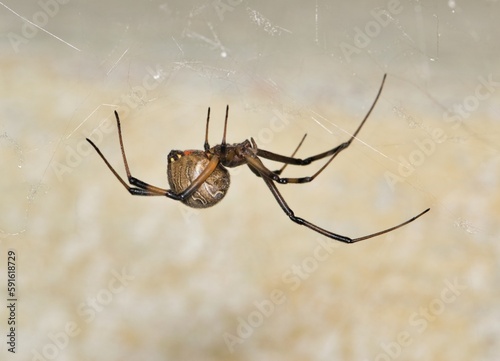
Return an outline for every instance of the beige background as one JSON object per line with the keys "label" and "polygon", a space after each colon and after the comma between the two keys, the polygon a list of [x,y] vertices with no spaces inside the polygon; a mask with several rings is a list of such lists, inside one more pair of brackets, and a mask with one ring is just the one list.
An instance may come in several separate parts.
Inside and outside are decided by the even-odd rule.
{"label": "beige background", "polygon": [[[0,5],[1,92],[0,97],[1,216],[0,221],[0,304],[7,305],[7,251],[13,248],[17,255],[17,355],[7,352],[7,308],[0,306],[0,359],[52,360],[496,360],[500,354],[499,185],[499,101],[498,2],[334,1],[240,1],[54,2],[3,1]],[[260,147],[289,155],[305,132],[309,135],[298,155],[305,157],[328,149],[344,141],[360,122],[374,98],[384,73],[388,76],[383,95],[357,141],[311,184],[279,187],[296,214],[340,234],[356,237],[392,226],[431,206],[431,212],[404,229],[354,245],[337,244],[287,220],[262,181],[245,168],[232,170],[232,186],[225,200],[214,208],[195,212],[169,199],[130,197],[83,139],[92,137],[120,173],[124,174],[112,111],[122,114],[124,139],[133,175],[143,180],[166,188],[166,156],[170,149],[202,149],[207,106],[212,106],[211,144],[220,143],[225,104],[231,104],[228,140],[237,143],[253,135]],[[289,176],[310,175],[321,163],[286,171]],[[228,334],[241,339],[231,346]]]}

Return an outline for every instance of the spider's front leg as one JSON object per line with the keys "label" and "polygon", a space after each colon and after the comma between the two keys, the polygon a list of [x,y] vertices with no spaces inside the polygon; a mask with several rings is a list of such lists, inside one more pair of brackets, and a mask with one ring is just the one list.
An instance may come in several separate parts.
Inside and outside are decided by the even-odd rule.
{"label": "spider's front leg", "polygon": [[[338,154],[349,146],[351,141],[345,142],[334,148],[326,152],[304,159],[289,157],[281,155],[264,150],[258,148],[253,138],[251,138],[252,143],[254,148],[257,149],[257,155],[271,160],[286,163],[279,171],[271,171],[266,168],[260,171],[276,182],[281,184],[296,183],[307,183],[313,181],[322,171],[328,167],[328,166]],[[289,178],[279,177],[286,165],[308,165],[314,161],[327,157],[330,156],[330,159],[315,173],[311,176],[296,178]],[[294,153],[297,151],[305,138],[305,135],[301,142]],[[259,172],[254,172],[256,175],[260,176]]]}
{"label": "spider's front leg", "polygon": [[346,243],[353,243],[381,235],[392,231],[412,222],[430,210],[429,208],[408,220],[402,223],[384,230],[364,236],[356,238],[352,238],[331,232],[295,215],[293,211],[288,205],[274,183],[273,175],[274,173],[266,168],[259,158],[250,156],[246,157],[249,166],[253,171],[259,173],[280,206],[287,216],[294,222],[298,224],[303,225],[327,237]]}
{"label": "spider's front leg", "polygon": [[304,159],[294,158],[295,153],[303,142],[305,136],[291,157],[285,156],[261,149],[258,149],[252,139],[254,146],[257,150],[257,155],[270,160],[280,162],[285,164],[285,166],[289,164],[292,165],[303,166],[308,165],[315,161],[328,157],[330,157],[326,164],[321,167],[320,170],[311,176],[296,178],[283,178],[279,177],[284,167],[279,171],[274,172],[273,180],[281,184],[294,183],[305,183],[310,182],[316,178],[333,160],[340,152],[348,148],[364,125],[369,117],[380,97],[386,78],[386,74],[384,74],[380,87],[373,103],[358,127],[347,141],[339,145],[334,148]]}

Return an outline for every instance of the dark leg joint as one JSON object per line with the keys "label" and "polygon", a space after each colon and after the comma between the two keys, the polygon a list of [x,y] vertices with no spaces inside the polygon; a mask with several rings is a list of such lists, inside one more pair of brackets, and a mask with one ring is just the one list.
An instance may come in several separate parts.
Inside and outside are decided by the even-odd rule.
{"label": "dark leg joint", "polygon": [[306,183],[311,182],[313,178],[311,177],[302,177],[304,178],[299,178],[298,184],[299,183]]}
{"label": "dark leg joint", "polygon": [[146,189],[134,188],[128,188],[129,193],[132,195],[143,196],[147,196],[152,195]]}
{"label": "dark leg joint", "polygon": [[149,185],[146,183],[132,176],[128,178],[130,184],[131,184],[137,187],[143,188],[147,188]]}
{"label": "dark leg joint", "polygon": [[288,215],[291,220],[296,223],[300,225],[304,225],[305,223],[304,219],[303,219],[299,217],[294,216],[294,214],[292,213]]}
{"label": "dark leg joint", "polygon": [[310,176],[299,178],[295,178],[291,179],[287,178],[281,178],[277,176],[273,178],[277,183],[282,184],[296,183],[298,184],[311,182],[314,178]]}

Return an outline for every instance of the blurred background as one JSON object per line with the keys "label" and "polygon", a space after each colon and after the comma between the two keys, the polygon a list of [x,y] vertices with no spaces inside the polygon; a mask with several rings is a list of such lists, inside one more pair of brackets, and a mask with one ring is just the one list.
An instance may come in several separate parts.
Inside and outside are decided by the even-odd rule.
{"label": "blurred background", "polygon": [[[499,266],[500,154],[499,135],[500,94],[498,1],[288,1],[209,0],[205,1],[110,1],[52,0],[22,1],[0,1],[0,162],[1,166],[0,269],[0,359],[5,360],[367,360],[496,360],[500,352],[500,271]],[[373,103],[384,73],[388,74],[381,98],[357,139],[313,183],[278,187],[296,214],[328,230],[355,238],[393,226],[431,206],[431,212],[397,231],[353,245],[337,243],[288,220],[263,182],[245,167],[231,169],[232,185],[225,199],[212,209],[194,210],[168,199],[131,197],[84,139],[92,138],[120,174],[125,177],[113,111],[121,115],[124,141],[132,174],[143,181],[168,189],[165,158],[171,149],[203,149],[207,107],[211,107],[210,143],[221,142],[225,105],[230,104],[228,141],[237,143],[253,137],[260,148],[290,155],[306,132],[307,138],[296,156],[305,157],[330,149],[348,139]],[[15,334],[11,345],[7,262],[10,253],[16,257]],[[320,161],[307,167],[287,167],[286,177],[311,175],[325,163]],[[272,170],[281,165],[265,161]]]}

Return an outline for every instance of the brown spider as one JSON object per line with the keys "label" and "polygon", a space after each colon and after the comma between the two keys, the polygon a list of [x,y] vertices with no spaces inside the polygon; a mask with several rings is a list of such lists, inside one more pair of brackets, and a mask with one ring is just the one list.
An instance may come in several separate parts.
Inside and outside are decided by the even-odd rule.
{"label": "brown spider", "polygon": [[[306,136],[304,136],[292,156],[284,156],[258,148],[253,138],[248,139],[239,144],[226,144],[226,135],[229,105],[226,109],[224,129],[221,144],[210,147],[208,141],[208,135],[210,112],[209,107],[206,123],[204,150],[173,150],[169,153],[167,171],[168,179],[171,189],[163,189],[144,182],[132,176],[129,168],[124,149],[119,116],[115,113],[121,150],[129,185],[123,179],[110,164],[99,149],[91,140],[87,139],[111,171],[120,182],[132,195],[145,196],[164,196],[181,202],[190,207],[197,208],[205,208],[215,205],[223,199],[230,185],[230,176],[226,167],[236,167],[246,164],[254,174],[263,179],[283,211],[296,223],[303,225],[321,234],[341,242],[352,243],[364,240],[390,232],[415,220],[430,210],[429,208],[410,219],[398,225],[363,237],[351,238],[328,231],[313,224],[302,218],[296,216],[276,187],[275,182],[281,184],[311,182],[324,170],[341,151],[347,148],[355,138],[368,118],[379,98],[387,75],[384,75],[380,88],[372,105],[361,123],[349,140],[332,149],[305,159],[293,158]],[[303,166],[326,157],[330,157],[328,161],[315,173],[311,176],[296,178],[283,178],[279,176],[287,165],[296,165]],[[264,165],[259,157],[283,163],[281,170],[271,171]]]}

